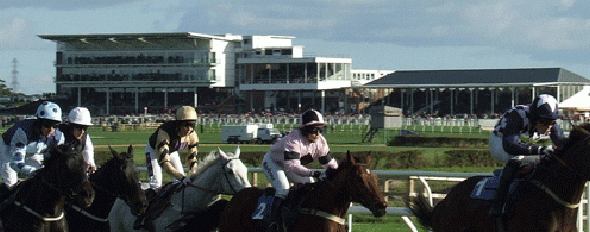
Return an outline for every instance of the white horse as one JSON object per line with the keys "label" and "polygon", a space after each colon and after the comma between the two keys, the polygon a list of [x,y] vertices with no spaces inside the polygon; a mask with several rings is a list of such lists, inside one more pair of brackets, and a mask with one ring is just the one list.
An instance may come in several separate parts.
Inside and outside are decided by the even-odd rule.
{"label": "white horse", "polygon": [[[239,147],[237,147],[234,153],[228,152],[227,154],[219,149],[211,152],[206,156],[201,159],[197,166],[196,173],[190,176],[192,182],[179,191],[172,194],[169,205],[160,216],[152,221],[152,226],[155,231],[170,231],[166,227],[176,220],[181,218],[183,213],[195,208],[200,209],[204,209],[220,197],[220,194],[225,194],[232,195],[244,188],[251,186],[247,178],[247,169],[243,162],[239,159]],[[138,231],[133,229],[133,225],[137,217],[132,214],[128,204],[122,200],[117,199],[108,217],[108,220],[112,231]],[[148,231],[143,228],[139,231]]]}

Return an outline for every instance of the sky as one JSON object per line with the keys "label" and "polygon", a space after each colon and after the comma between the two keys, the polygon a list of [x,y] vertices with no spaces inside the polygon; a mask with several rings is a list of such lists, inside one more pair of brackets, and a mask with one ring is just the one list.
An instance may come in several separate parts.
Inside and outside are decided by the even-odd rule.
{"label": "sky", "polygon": [[[562,0],[310,0],[285,1],[267,0],[248,1],[242,0],[105,0],[97,1],[75,0],[2,0],[0,4],[0,77],[8,87],[12,87],[14,70],[18,71],[17,78],[19,85],[16,91],[27,94],[55,93],[54,79],[56,43],[42,39],[37,35],[65,35],[107,33],[192,32],[214,35],[275,35],[295,37],[293,45],[304,45],[304,55],[330,57],[352,57],[352,69],[409,70],[544,68],[563,68],[590,79],[590,1]],[[14,69],[14,58],[19,62]]]}

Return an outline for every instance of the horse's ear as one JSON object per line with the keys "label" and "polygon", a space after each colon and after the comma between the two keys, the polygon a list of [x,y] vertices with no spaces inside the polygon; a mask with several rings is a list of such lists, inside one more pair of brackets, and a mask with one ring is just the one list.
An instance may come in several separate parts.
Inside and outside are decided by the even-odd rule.
{"label": "horse's ear", "polygon": [[369,153],[367,157],[365,159],[365,164],[369,165],[371,162],[372,158],[370,154],[370,150]]}
{"label": "horse's ear", "polygon": [[[114,157],[120,160],[123,159],[123,158],[120,153],[116,151],[111,148],[111,152],[113,156]],[[109,147],[110,149],[110,146]]]}
{"label": "horse's ear", "polygon": [[356,161],[352,156],[349,149],[348,151],[347,149],[346,157],[346,161],[350,163],[355,164],[356,162]]}
{"label": "horse's ear", "polygon": [[235,150],[234,153],[235,158],[239,158],[239,157],[241,151],[239,147],[239,145],[238,145]]}
{"label": "horse's ear", "polygon": [[110,146],[112,145],[108,145],[108,147],[111,152],[112,153],[116,153],[116,151]]}
{"label": "horse's ear", "polygon": [[127,155],[129,157],[133,157],[133,149],[132,145],[130,145],[128,146]]}
{"label": "horse's ear", "polygon": [[219,146],[218,149],[218,154],[222,157],[226,159],[228,159],[227,154],[226,156],[225,152],[223,152],[220,148]]}

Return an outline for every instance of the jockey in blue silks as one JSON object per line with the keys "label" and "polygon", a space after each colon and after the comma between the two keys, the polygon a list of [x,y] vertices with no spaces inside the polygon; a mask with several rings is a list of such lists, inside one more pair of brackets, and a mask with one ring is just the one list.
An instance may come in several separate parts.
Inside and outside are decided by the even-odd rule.
{"label": "jockey in blue silks", "polygon": [[541,136],[549,135],[556,148],[561,148],[565,142],[565,138],[562,130],[556,122],[558,118],[558,105],[557,101],[553,96],[546,94],[541,94],[534,99],[531,105],[519,105],[514,107],[505,113],[496,125],[493,132],[490,137],[489,142],[490,154],[500,161],[506,163],[501,175],[500,180],[490,212],[491,217],[499,218],[503,213],[503,206],[505,202],[509,191],[509,187],[522,163],[539,163],[542,157],[553,155],[554,149],[552,145],[545,146],[529,143],[523,143],[521,140],[521,135],[535,140]]}
{"label": "jockey in blue silks", "polygon": [[32,176],[36,170],[42,167],[43,155],[43,151],[52,144],[63,144],[63,136],[56,130],[57,126],[62,120],[62,112],[60,107],[56,104],[52,102],[46,101],[39,106],[35,115],[36,118],[22,120],[18,122],[2,134],[2,141],[0,144],[0,173],[5,184],[11,189],[17,183],[19,174],[26,177]]}

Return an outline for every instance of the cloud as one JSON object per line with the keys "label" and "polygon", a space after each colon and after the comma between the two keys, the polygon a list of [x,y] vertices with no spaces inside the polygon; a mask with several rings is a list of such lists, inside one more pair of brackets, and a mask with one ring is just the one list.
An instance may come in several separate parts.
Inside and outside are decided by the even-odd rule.
{"label": "cloud", "polygon": [[254,5],[250,1],[212,2],[195,4],[191,7],[187,0],[188,7],[182,18],[178,31],[196,31],[206,33],[223,33],[267,35],[287,35],[305,39],[320,39],[330,41],[351,42],[389,43],[407,46],[423,47],[427,46],[489,46],[529,55],[540,60],[549,59],[568,59],[574,62],[580,62],[567,58],[571,56],[559,53],[573,53],[587,57],[584,62],[590,61],[590,33],[590,3],[570,0],[554,1],[550,0],[528,1],[521,0],[467,1],[460,0],[448,1],[430,1],[426,0],[406,1],[377,0],[367,1],[297,1],[287,2],[263,0]]}
{"label": "cloud", "polygon": [[31,24],[31,22],[23,18],[17,17],[7,17],[0,11],[0,50],[15,49],[27,49],[39,46],[39,41],[34,36],[34,28]]}

